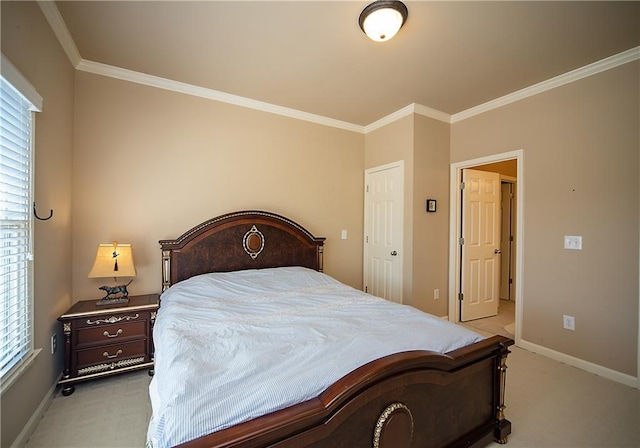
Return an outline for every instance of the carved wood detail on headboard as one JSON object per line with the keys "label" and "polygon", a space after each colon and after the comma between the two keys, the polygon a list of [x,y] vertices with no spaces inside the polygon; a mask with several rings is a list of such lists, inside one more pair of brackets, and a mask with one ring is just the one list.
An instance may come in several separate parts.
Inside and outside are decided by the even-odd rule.
{"label": "carved wood detail on headboard", "polygon": [[191,277],[205,273],[289,266],[301,266],[322,271],[324,238],[314,236],[302,226],[287,218],[270,212],[260,211],[238,211],[213,218],[194,227],[176,239],[159,241],[162,250],[163,280],[163,291],[173,284]]}

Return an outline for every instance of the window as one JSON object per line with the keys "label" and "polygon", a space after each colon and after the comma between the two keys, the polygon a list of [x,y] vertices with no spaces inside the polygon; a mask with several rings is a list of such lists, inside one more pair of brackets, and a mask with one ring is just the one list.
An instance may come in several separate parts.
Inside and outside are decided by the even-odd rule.
{"label": "window", "polygon": [[26,97],[23,90],[33,97],[34,89],[2,55],[2,75],[0,79],[0,378],[4,391],[22,371],[34,355],[33,344],[32,257],[32,169],[33,127],[34,113],[41,104],[40,96],[35,97],[37,105]]}

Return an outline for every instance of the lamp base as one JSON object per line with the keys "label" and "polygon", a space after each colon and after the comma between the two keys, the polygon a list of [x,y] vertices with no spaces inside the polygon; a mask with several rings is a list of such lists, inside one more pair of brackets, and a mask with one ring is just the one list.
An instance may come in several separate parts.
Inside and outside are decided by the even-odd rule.
{"label": "lamp base", "polygon": [[129,301],[128,297],[112,298],[108,298],[106,297],[101,299],[96,302],[96,305],[108,305],[119,304],[128,303]]}

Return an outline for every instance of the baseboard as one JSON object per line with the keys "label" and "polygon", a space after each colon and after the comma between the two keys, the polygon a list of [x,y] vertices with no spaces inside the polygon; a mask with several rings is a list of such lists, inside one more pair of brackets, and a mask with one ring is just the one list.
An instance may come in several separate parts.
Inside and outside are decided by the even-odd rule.
{"label": "baseboard", "polygon": [[61,378],[63,374],[60,374],[33,414],[11,446],[11,448],[20,448],[25,446],[28,440],[35,430],[38,424],[50,406],[55,394],[58,382]]}
{"label": "baseboard", "polygon": [[580,359],[524,340],[520,340],[516,346],[566,364],[586,371],[611,380],[631,387],[637,389],[639,383],[638,378]]}

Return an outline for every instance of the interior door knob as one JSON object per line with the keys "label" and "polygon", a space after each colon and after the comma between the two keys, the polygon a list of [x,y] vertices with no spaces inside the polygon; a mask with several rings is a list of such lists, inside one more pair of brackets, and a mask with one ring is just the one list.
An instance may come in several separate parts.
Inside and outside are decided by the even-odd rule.
{"label": "interior door knob", "polygon": [[397,254],[397,250],[396,252],[395,250],[391,252],[390,255],[395,256],[397,256],[398,252]]}
{"label": "interior door knob", "polygon": [[494,252],[494,254],[501,254],[501,250],[499,249],[495,249]]}

